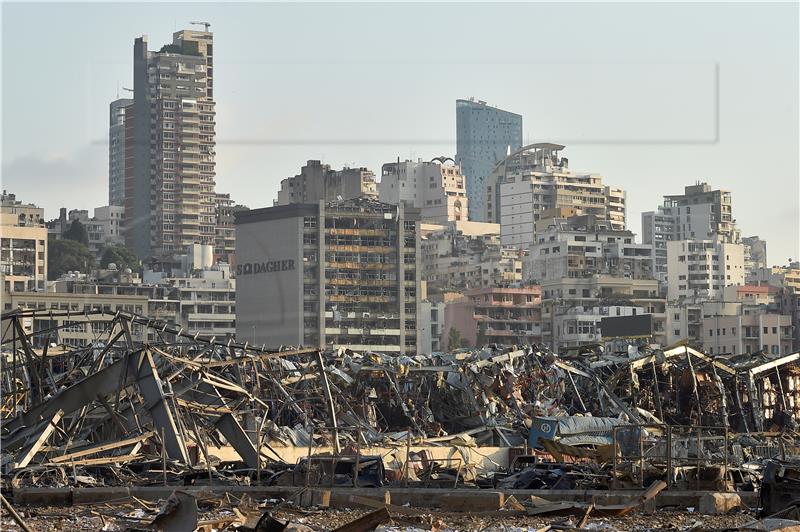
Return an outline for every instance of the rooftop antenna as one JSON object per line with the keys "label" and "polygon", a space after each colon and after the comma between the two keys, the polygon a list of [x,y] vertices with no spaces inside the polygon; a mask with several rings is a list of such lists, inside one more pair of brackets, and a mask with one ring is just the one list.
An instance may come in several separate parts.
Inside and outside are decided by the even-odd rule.
{"label": "rooftop antenna", "polygon": [[210,22],[200,21],[193,21],[189,24],[196,25],[203,25],[205,28],[204,32],[208,32],[211,24]]}

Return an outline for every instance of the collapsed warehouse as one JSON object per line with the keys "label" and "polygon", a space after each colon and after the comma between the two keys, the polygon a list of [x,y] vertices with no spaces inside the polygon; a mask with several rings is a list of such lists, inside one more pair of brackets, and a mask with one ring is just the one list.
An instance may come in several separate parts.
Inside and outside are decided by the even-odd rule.
{"label": "collapsed warehouse", "polygon": [[[654,496],[656,491],[703,490],[717,492],[758,490],[765,466],[797,456],[794,435],[800,409],[800,352],[774,359],[764,355],[712,356],[686,346],[612,354],[593,347],[557,354],[536,346],[467,350],[411,356],[291,347],[268,349],[224,338],[203,337],[137,315],[91,311],[80,315],[98,325],[97,339],[91,346],[71,347],[50,343],[56,329],[25,330],[24,320],[37,314],[62,315],[67,311],[19,310],[2,315],[2,488],[19,503],[78,488],[156,486],[274,487],[281,496],[310,488],[441,488],[516,493],[520,490],[641,490]],[[130,335],[134,327],[151,329],[160,340],[137,345]],[[772,480],[792,477],[770,473]],[[436,504],[428,494],[422,503]]]}

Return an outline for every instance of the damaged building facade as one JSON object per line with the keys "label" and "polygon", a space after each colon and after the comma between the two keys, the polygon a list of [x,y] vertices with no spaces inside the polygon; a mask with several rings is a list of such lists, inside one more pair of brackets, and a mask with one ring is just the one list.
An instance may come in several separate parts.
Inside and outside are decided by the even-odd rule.
{"label": "damaged building facade", "polygon": [[418,242],[419,212],[403,205],[390,205],[371,199],[360,199],[312,204],[296,204],[252,210],[237,214],[236,319],[237,336],[248,339],[256,345],[281,345],[332,346],[399,354],[416,353],[419,340],[418,300],[425,300],[418,274]]}

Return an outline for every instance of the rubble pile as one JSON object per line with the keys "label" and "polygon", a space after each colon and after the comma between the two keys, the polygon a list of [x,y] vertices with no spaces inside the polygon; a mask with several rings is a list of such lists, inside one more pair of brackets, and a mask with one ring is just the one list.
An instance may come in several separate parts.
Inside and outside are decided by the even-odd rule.
{"label": "rubble pile", "polygon": [[[25,331],[24,322],[36,312],[65,315],[67,311],[13,311],[2,316],[2,466],[4,487],[118,486],[196,483],[306,485],[328,481],[331,485],[378,486],[395,483],[446,486],[463,484],[504,489],[643,488],[662,480],[668,489],[756,489],[766,459],[795,457],[794,428],[800,414],[800,353],[772,359],[764,355],[712,356],[686,346],[657,351],[646,347],[608,354],[592,346],[557,354],[541,346],[497,347],[413,356],[294,347],[267,349],[224,338],[203,337],[136,315],[95,311],[80,315],[90,318],[98,339],[87,348],[50,344],[54,330]],[[439,446],[473,450],[446,461],[435,459],[428,450]],[[516,448],[506,464],[493,463],[481,448]],[[140,345],[131,341],[132,328],[146,328],[152,341]]]}

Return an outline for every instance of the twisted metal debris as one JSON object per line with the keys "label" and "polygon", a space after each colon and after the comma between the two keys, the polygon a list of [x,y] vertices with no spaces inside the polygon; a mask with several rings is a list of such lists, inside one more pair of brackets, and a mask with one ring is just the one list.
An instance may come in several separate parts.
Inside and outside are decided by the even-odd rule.
{"label": "twisted metal debris", "polygon": [[[330,446],[337,457],[364,446],[438,445],[537,447],[556,457],[573,456],[614,465],[592,470],[592,480],[602,470],[609,482],[618,479],[628,464],[627,476],[643,486],[655,463],[658,475],[675,477],[680,458],[696,460],[698,480],[701,454],[705,463],[745,463],[752,457],[772,457],[793,447],[793,432],[800,413],[800,352],[776,359],[763,356],[713,357],[688,347],[607,355],[593,348],[559,355],[537,346],[440,353],[412,357],[288,347],[274,349],[187,332],[138,315],[95,311],[80,314],[98,334],[91,346],[73,347],[58,344],[59,327],[26,330],[25,323],[34,317],[70,315],[67,311],[19,310],[2,315],[2,465],[6,480],[16,486],[37,485],[154,483],[166,480],[192,482],[204,476],[234,481],[261,479],[261,472],[285,461],[282,448]],[[673,436],[673,427],[711,427],[701,437],[712,442],[681,453],[675,450],[695,436],[676,437],[666,453],[625,453],[623,426],[635,426],[638,448],[647,440],[654,449]],[[152,341],[135,344],[130,333],[135,328],[146,328]],[[221,460],[213,453],[231,447],[240,460]],[[611,444],[614,450],[602,458],[602,447]],[[764,440],[765,432],[783,439]]]}

